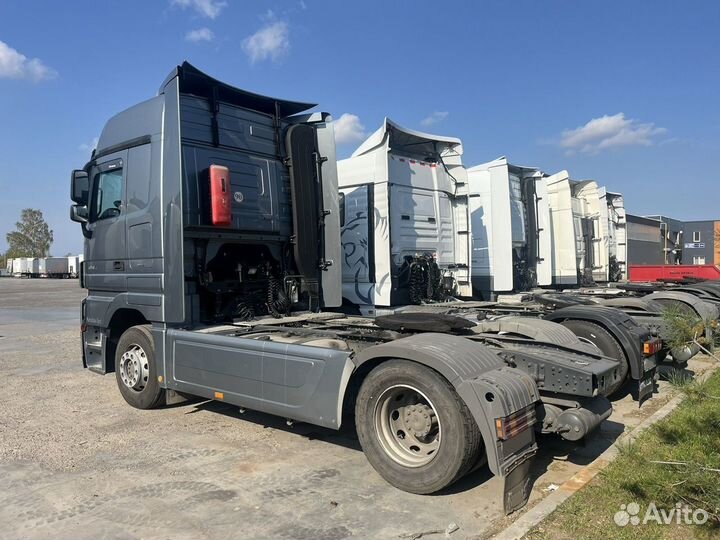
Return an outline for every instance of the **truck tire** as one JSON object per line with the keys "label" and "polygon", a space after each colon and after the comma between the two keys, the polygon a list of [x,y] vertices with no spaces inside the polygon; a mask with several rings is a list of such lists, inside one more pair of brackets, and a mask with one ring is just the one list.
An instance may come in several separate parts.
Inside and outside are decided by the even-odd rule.
{"label": "truck tire", "polygon": [[370,464],[388,483],[404,491],[419,494],[434,493],[454,483],[480,461],[484,452],[482,436],[470,411],[449,382],[433,370],[410,361],[396,359],[384,362],[368,374],[358,392],[355,410],[355,419],[359,441]]}
{"label": "truck tire", "polygon": [[165,390],[161,388],[157,378],[157,371],[154,342],[149,325],[132,326],[122,334],[118,342],[115,357],[115,370],[117,385],[125,401],[132,406],[139,409],[150,409],[155,408],[164,402]]}
{"label": "truck tire", "polygon": [[617,392],[624,384],[628,378],[629,370],[629,363],[626,355],[617,339],[612,336],[606,329],[599,325],[589,321],[577,319],[570,319],[562,322],[561,324],[569,329],[582,340],[590,343],[596,347],[605,356],[615,359],[619,361],[619,376],[617,382],[607,389],[606,396],[611,396]]}

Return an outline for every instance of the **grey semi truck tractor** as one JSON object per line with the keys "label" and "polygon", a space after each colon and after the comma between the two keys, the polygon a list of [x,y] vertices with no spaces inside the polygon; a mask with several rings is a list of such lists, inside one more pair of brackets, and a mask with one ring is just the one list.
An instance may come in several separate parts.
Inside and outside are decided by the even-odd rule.
{"label": "grey semi truck tractor", "polygon": [[413,493],[436,493],[486,461],[491,471],[504,479],[504,508],[509,512],[526,504],[530,489],[529,464],[537,449],[536,434],[553,434],[574,442],[590,434],[612,411],[605,394],[622,375],[617,361],[601,355],[559,324],[527,318],[517,321],[515,333],[507,320],[504,332],[487,332],[466,318],[433,313],[403,313],[374,318],[343,313],[337,173],[333,127],[329,114],[308,111],[314,105],[270,98],[231,87],[185,63],[171,71],[156,96],[116,115],[106,123],[89,163],[71,174],[71,219],[80,223],[85,240],[85,258],[79,274],[88,293],[82,304],[82,346],[84,367],[101,374],[114,373],[120,393],[130,405],[145,410],[193,395],[334,429],[353,424],[369,462],[391,485]]}

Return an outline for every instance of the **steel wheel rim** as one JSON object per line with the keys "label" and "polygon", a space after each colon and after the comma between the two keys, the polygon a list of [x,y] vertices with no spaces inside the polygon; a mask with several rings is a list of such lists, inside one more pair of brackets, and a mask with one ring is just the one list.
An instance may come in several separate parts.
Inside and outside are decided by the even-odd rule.
{"label": "steel wheel rim", "polygon": [[429,399],[418,389],[409,385],[395,385],[383,391],[376,403],[374,413],[374,422],[376,435],[384,451],[393,461],[406,467],[421,467],[431,462],[437,455],[441,439],[441,427],[437,410]]}
{"label": "steel wheel rim", "polygon": [[143,348],[137,344],[131,344],[121,357],[119,367],[120,377],[124,385],[131,390],[137,392],[141,392],[145,387],[148,381],[149,375],[149,360]]}

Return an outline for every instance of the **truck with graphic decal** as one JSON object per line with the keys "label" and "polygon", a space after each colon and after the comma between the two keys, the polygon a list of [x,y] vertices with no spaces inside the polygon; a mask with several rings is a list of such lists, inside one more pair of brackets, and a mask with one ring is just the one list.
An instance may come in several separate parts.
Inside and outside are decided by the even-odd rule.
{"label": "truck with graphic decal", "polygon": [[[622,367],[557,323],[527,318],[506,318],[496,327],[483,326],[467,317],[425,312],[394,313],[377,317],[359,316],[343,305],[343,265],[349,251],[341,243],[341,220],[347,225],[374,206],[360,197],[340,210],[332,116],[310,111],[312,104],[276,99],[234,88],[185,63],[172,70],[155,96],[108,119],[88,164],[72,173],[70,218],[80,224],[85,241],[79,279],[88,293],[82,304],[81,335],[84,367],[100,374],[113,373],[122,396],[132,407],[147,409],[197,396],[333,429],[353,428],[372,467],[393,486],[421,495],[443,489],[483,464],[503,479],[504,507],[509,512],[526,504],[531,484],[529,465],[537,450],[536,432],[575,441],[590,435],[613,410],[606,396],[622,377]],[[407,205],[426,205],[425,221],[432,230],[461,232],[468,224],[446,220],[448,207],[462,200],[463,181],[456,140],[434,141],[410,134],[406,137],[388,121],[379,135],[377,145],[387,136],[398,153],[387,166],[445,187],[428,202],[401,182],[396,187],[402,202],[392,209],[402,224]],[[440,249],[423,261],[426,243],[402,228],[397,236],[402,246],[396,259],[384,255],[389,273],[418,263],[425,273],[440,267],[442,294],[462,294],[469,289],[469,245],[451,240],[461,256],[448,258]],[[643,337],[628,327],[629,347]],[[362,268],[367,262],[359,255],[347,264]],[[364,247],[372,254],[375,235],[369,234]],[[383,226],[380,220],[371,222],[373,232]],[[376,283],[376,272],[366,282]]]}
{"label": "truck with graphic decal", "polygon": [[359,305],[390,306],[421,303],[426,300],[441,300],[450,297],[470,297],[472,293],[470,279],[470,242],[467,175],[462,163],[462,142],[456,138],[432,135],[408,129],[386,118],[382,126],[355,150],[350,158],[338,161],[339,186],[342,207],[343,295],[349,302]]}

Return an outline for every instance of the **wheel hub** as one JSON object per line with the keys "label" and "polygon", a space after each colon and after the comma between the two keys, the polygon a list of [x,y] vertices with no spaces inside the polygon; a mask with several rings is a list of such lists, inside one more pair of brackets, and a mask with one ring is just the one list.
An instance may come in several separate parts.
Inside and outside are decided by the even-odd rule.
{"label": "wheel hub", "polygon": [[435,415],[432,408],[425,404],[417,404],[405,408],[404,421],[408,431],[415,437],[424,437],[428,435],[432,428]]}
{"label": "wheel hub", "polygon": [[379,397],[375,407],[374,420],[377,437],[387,455],[401,465],[409,467],[420,467],[434,459],[440,446],[441,428],[437,413],[433,405],[421,391],[409,385],[398,385],[386,389]]}
{"label": "wheel hub", "polygon": [[125,351],[121,357],[119,367],[120,377],[124,385],[132,390],[139,392],[142,391],[147,383],[149,375],[149,365],[147,356],[141,345],[133,344]]}

